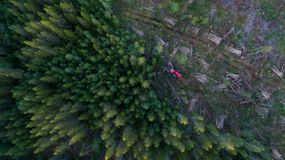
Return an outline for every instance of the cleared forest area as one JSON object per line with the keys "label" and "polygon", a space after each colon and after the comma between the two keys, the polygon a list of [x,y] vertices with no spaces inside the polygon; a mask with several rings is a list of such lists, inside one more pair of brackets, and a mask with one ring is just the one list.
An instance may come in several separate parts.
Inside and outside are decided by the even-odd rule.
{"label": "cleared forest area", "polygon": [[[260,0],[254,1],[241,0],[231,1],[206,1],[147,1],[127,2],[129,6],[121,10],[122,14],[132,20],[131,27],[141,37],[152,43],[156,43],[156,48],[161,50],[160,55],[161,59],[154,85],[158,91],[162,91],[161,96],[166,96],[175,104],[184,105],[183,112],[192,112],[202,115],[210,122],[214,122],[219,129],[225,131],[230,131],[238,135],[242,134],[243,130],[248,130],[253,133],[259,138],[268,142],[276,156],[280,158],[280,153],[284,153],[284,79],[285,63],[283,46],[284,40],[284,10],[285,2]],[[184,76],[180,79],[168,73],[166,69],[170,63]]]}

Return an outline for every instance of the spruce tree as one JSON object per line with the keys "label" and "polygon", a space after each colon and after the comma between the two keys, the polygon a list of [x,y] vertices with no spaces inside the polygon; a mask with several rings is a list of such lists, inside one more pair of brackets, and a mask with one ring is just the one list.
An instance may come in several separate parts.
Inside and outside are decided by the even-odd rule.
{"label": "spruce tree", "polygon": [[29,130],[25,127],[28,121],[29,116],[26,116],[20,112],[12,96],[12,90],[19,82],[23,74],[23,70],[20,68],[19,61],[14,53],[18,49],[17,40],[13,38],[14,34],[9,30],[9,26],[14,23],[12,15],[8,12],[8,8],[12,5],[6,0],[0,2],[0,67],[0,158],[11,157],[9,158],[24,157],[32,154],[31,150],[32,140],[29,136]]}

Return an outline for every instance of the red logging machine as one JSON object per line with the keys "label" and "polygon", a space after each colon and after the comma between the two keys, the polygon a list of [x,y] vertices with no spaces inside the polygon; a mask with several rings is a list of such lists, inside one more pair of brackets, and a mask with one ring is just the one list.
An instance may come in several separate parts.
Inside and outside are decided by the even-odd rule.
{"label": "red logging machine", "polygon": [[168,72],[172,74],[176,77],[178,78],[182,78],[182,74],[181,74],[175,69],[174,68],[171,62],[169,62],[168,65],[169,66],[168,69],[169,67]]}

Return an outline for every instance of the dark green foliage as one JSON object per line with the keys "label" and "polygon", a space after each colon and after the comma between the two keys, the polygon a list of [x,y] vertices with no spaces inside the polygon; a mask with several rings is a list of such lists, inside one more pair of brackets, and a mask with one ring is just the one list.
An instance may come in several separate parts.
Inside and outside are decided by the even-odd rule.
{"label": "dark green foliage", "polygon": [[181,15],[182,19],[183,20],[188,22],[188,20],[191,25],[208,26],[209,24],[209,18],[208,13],[210,9],[212,2],[209,0],[194,0],[192,3],[187,6],[187,13],[183,13],[183,15]]}
{"label": "dark green foliage", "polygon": [[13,23],[11,19],[12,16],[8,13],[7,8],[10,6],[6,0],[5,0],[0,2],[0,66],[0,159],[6,157],[23,157],[31,153],[30,147],[32,143],[32,139],[29,138],[29,130],[24,127],[27,123],[27,117],[20,113],[12,97],[11,91],[14,86],[18,84],[18,80],[22,77],[23,71],[18,68],[17,65],[18,61],[16,57],[13,52],[15,51],[15,45],[14,40],[12,34],[7,27]]}
{"label": "dark green foliage", "polygon": [[259,14],[263,16],[266,20],[271,21],[275,21],[277,20],[284,21],[284,11],[282,10],[284,5],[284,1],[272,0],[257,0],[257,3],[261,3],[260,4],[261,11],[260,9]]}
{"label": "dark green foliage", "polygon": [[[21,63],[16,64],[17,58],[13,56],[6,56],[0,57],[0,64],[1,127],[0,156],[7,156],[11,158],[21,158],[25,156],[57,159],[111,159],[115,157],[129,157],[137,159],[196,159],[251,159],[251,156],[261,157],[265,149],[255,141],[249,142],[229,134],[220,134],[212,125],[205,125],[202,117],[182,114],[180,106],[173,106],[156,96],[156,92],[152,88],[152,81],[156,57],[146,58],[143,43],[134,34],[120,24],[120,20],[114,15],[111,9],[111,3],[107,0],[79,1],[57,0],[35,1],[25,0],[19,1],[11,0],[10,15],[14,22],[8,28],[4,26],[3,32],[8,34],[13,30],[13,35],[6,35],[15,41],[14,48],[7,50],[12,53],[16,53]],[[5,17],[0,23],[8,24]],[[4,47],[9,47],[5,42]],[[10,39],[5,37],[5,41]]]}

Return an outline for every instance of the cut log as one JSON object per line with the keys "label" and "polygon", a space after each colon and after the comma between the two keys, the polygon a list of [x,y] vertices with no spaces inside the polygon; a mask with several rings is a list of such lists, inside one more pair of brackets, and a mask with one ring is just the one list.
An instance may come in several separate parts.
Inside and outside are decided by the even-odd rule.
{"label": "cut log", "polygon": [[196,98],[192,98],[189,103],[189,110],[190,112],[194,110],[196,107],[196,103],[198,100],[198,98],[194,97]]}
{"label": "cut log", "polygon": [[218,46],[219,46],[222,40],[222,38],[211,33],[207,33],[209,34],[206,34],[206,38],[217,45]]}
{"label": "cut log", "polygon": [[195,35],[196,36],[199,34],[200,30],[200,28],[196,27],[191,27],[188,29],[188,33],[189,32]]}
{"label": "cut log", "polygon": [[167,43],[160,38],[159,39],[159,43],[163,46],[168,46],[168,43]]}
{"label": "cut log", "polygon": [[240,77],[238,74],[228,73],[227,76],[234,80],[238,80]]}
{"label": "cut log", "polygon": [[178,48],[180,49],[179,50],[184,53],[190,53],[191,51],[191,49],[187,47],[183,46]]}
{"label": "cut log", "polygon": [[164,21],[168,24],[172,26],[175,26],[176,24],[176,20],[172,18],[164,18]]}
{"label": "cut log", "polygon": [[203,84],[208,82],[208,80],[209,80],[207,75],[203,74],[197,73],[194,77],[200,82]]}
{"label": "cut log", "polygon": [[179,49],[177,46],[176,49],[175,47],[171,55],[169,56],[174,57],[175,56]]}
{"label": "cut log", "polygon": [[242,51],[234,48],[230,46],[226,46],[225,49],[230,52],[238,56],[242,56]]}
{"label": "cut log", "polygon": [[133,32],[134,30],[136,34],[141,37],[144,35],[144,32],[141,31],[135,28],[131,28],[133,29]]}
{"label": "cut log", "polygon": [[282,78],[284,73],[280,71],[279,72],[279,68],[278,70],[275,66],[274,68],[271,68],[274,73],[281,78]]}
{"label": "cut log", "polygon": [[200,63],[206,71],[207,69],[208,71],[209,65],[204,59],[200,59]]}
{"label": "cut log", "polygon": [[281,160],[282,159],[282,155],[280,154],[278,150],[273,148],[272,151],[273,153],[273,157],[277,160]]}
{"label": "cut log", "polygon": [[213,91],[221,91],[227,88],[228,87],[224,84],[219,84],[221,85],[217,85],[213,87]]}
{"label": "cut log", "polygon": [[269,99],[271,96],[271,95],[268,91],[264,90],[263,89],[262,94],[265,99]]}

